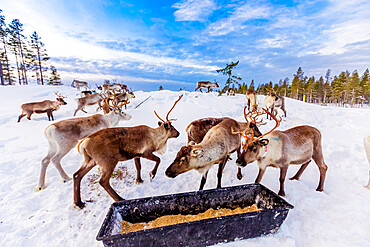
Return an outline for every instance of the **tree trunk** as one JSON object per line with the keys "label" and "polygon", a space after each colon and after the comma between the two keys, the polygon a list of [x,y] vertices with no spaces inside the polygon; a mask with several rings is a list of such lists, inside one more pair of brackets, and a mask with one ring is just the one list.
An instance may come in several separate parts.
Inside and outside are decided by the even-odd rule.
{"label": "tree trunk", "polygon": [[5,86],[3,85],[5,85],[4,81],[3,70],[2,66],[2,62],[0,59],[0,75],[1,85]]}
{"label": "tree trunk", "polygon": [[26,84],[28,84],[26,70],[24,59],[23,51],[22,46],[21,39],[20,41],[20,36],[18,35],[19,46],[21,55],[21,59],[22,69],[24,77],[24,84],[28,85]]}
{"label": "tree trunk", "polygon": [[17,70],[19,83],[21,86],[22,84],[20,76],[19,66],[18,61],[18,54],[16,50],[13,52],[15,53],[16,63]]}
{"label": "tree trunk", "polygon": [[4,36],[3,36],[4,52],[5,57],[7,66],[8,76],[9,85],[13,84],[11,82],[11,76],[9,62],[7,55],[6,44]]}
{"label": "tree trunk", "polygon": [[40,54],[39,50],[39,46],[37,44],[37,51],[38,55],[39,67],[40,72],[41,84],[44,85],[43,79],[42,68]]}

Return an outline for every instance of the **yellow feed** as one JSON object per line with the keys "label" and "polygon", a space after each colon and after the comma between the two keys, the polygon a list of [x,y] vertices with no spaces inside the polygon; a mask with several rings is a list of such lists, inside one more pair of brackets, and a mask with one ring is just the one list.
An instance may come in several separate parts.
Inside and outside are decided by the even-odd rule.
{"label": "yellow feed", "polygon": [[120,233],[126,233],[138,231],[146,229],[150,229],[160,227],[177,224],[181,223],[194,221],[225,216],[246,213],[250,212],[259,211],[256,204],[253,204],[252,206],[241,208],[239,207],[235,209],[231,209],[223,208],[216,210],[211,208],[204,212],[196,215],[168,215],[162,216],[150,222],[138,223],[134,224],[126,221],[121,221],[122,229]]}

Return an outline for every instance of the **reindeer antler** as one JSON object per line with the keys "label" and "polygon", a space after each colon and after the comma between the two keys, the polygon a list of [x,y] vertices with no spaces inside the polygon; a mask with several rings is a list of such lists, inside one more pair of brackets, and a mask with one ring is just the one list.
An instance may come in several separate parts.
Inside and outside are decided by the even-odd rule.
{"label": "reindeer antler", "polygon": [[276,111],[275,114],[270,113],[267,109],[263,108],[262,109],[266,114],[270,115],[271,118],[275,121],[275,125],[271,130],[266,133],[262,135],[257,138],[254,138],[254,134],[252,131],[252,136],[250,137],[242,135],[248,140],[252,140],[250,142],[246,143],[245,147],[244,147],[245,149],[251,144],[261,139],[265,136],[269,134],[277,128],[280,124],[282,120],[282,119],[280,116],[278,120],[276,117],[277,113]]}
{"label": "reindeer antler", "polygon": [[244,110],[244,115],[245,119],[247,122],[247,126],[245,130],[240,132],[234,132],[233,128],[232,130],[232,134],[240,134],[245,138],[247,139],[254,138],[254,134],[252,131],[252,137],[249,137],[246,133],[249,129],[251,123],[253,123],[256,125],[263,125],[267,123],[263,123],[263,119],[259,120],[257,120],[258,117],[264,114],[264,112],[260,112],[256,109],[258,109],[258,107],[253,108],[252,111],[248,111],[248,113],[246,112],[247,108],[245,105]]}
{"label": "reindeer antler", "polygon": [[155,115],[163,122],[168,122],[177,120],[175,119],[168,119],[169,115],[176,105],[181,99],[183,96],[182,94],[175,102],[171,109],[168,112],[166,116],[166,121],[165,121],[161,118],[159,116],[156,112],[157,111],[154,111]]}
{"label": "reindeer antler", "polygon": [[59,91],[56,91],[54,92],[56,96],[64,99],[65,98],[67,97],[65,96],[64,96],[59,93],[57,92]]}

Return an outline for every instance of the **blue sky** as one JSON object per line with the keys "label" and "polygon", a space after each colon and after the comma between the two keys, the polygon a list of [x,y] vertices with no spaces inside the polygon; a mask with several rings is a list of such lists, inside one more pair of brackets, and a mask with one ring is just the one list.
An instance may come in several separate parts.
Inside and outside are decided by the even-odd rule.
{"label": "blue sky", "polygon": [[345,70],[353,71],[357,69],[361,75],[370,63],[370,1],[366,0],[346,1],[336,0],[281,1],[277,0],[255,1],[227,1],[205,0],[159,1],[130,0],[126,1],[50,0],[20,0],[14,1],[0,0],[0,6],[8,24],[14,18],[18,18],[24,24],[25,34],[29,35],[36,30],[45,44],[53,63],[58,69],[65,84],[69,84],[74,78],[87,81],[92,84],[114,79],[127,84],[135,90],[157,90],[161,84],[165,89],[177,90],[181,88],[193,90],[197,81],[216,79],[223,86],[227,77],[216,73],[216,69],[222,68],[232,61],[241,61],[234,72],[243,78],[243,82],[250,83],[252,79],[257,83],[277,82],[287,77],[291,78],[300,65],[307,76],[322,76],[330,67],[333,75]]}

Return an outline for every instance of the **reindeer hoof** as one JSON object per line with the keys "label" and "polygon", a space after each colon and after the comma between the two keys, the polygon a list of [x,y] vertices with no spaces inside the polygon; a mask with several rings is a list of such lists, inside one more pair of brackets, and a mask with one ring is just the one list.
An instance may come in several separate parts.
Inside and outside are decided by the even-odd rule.
{"label": "reindeer hoof", "polygon": [[287,196],[286,195],[284,191],[279,191],[278,195],[283,197]]}
{"label": "reindeer hoof", "polygon": [[243,177],[243,175],[238,173],[237,176],[238,180],[241,180]]}
{"label": "reindeer hoof", "polygon": [[142,184],[144,181],[141,179],[137,179],[135,182],[137,185]]}
{"label": "reindeer hoof", "polygon": [[46,188],[45,186],[36,186],[34,187],[35,191],[40,191]]}
{"label": "reindeer hoof", "polygon": [[291,180],[298,180],[300,179],[294,176],[288,179]]}
{"label": "reindeer hoof", "polygon": [[317,188],[316,191],[322,192],[324,190],[321,188]]}
{"label": "reindeer hoof", "polygon": [[151,172],[150,171],[149,176],[151,180],[154,179],[154,178],[156,174]]}
{"label": "reindeer hoof", "polygon": [[77,209],[81,209],[80,210],[84,208],[85,207],[85,203],[81,202],[79,203],[75,203],[73,206],[73,208]]}

